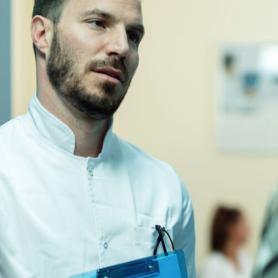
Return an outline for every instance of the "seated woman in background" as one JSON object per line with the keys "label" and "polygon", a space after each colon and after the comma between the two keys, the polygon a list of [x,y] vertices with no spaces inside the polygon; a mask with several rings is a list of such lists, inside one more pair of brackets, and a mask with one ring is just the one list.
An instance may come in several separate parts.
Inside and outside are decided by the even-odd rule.
{"label": "seated woman in background", "polygon": [[219,207],[216,211],[212,223],[210,241],[211,253],[206,260],[200,273],[200,278],[251,278],[251,259],[243,252],[242,248],[248,239],[249,235],[249,230],[247,220],[241,211],[235,208]]}

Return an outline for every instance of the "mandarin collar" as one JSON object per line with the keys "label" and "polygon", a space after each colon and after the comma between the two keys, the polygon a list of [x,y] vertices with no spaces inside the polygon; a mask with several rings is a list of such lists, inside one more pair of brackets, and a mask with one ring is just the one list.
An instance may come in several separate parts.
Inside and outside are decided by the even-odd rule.
{"label": "mandarin collar", "polygon": [[[75,146],[75,136],[72,130],[64,123],[45,108],[43,106],[40,102],[36,95],[34,95],[31,100],[29,107],[29,112],[36,127],[39,132],[43,137],[63,150],[74,154]],[[98,157],[101,158],[109,152],[111,140],[113,135],[112,131],[113,121],[112,119],[109,128],[105,136],[102,150]]]}

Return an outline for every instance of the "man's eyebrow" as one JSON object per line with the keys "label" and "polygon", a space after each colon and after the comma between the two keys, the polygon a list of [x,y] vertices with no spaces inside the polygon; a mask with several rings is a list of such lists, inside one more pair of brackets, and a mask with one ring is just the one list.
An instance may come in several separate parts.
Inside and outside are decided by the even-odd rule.
{"label": "man's eyebrow", "polygon": [[[81,18],[85,18],[91,16],[98,16],[111,21],[116,21],[116,17],[111,14],[102,10],[98,9],[94,9],[85,12],[81,14]],[[127,27],[127,29],[131,30],[135,30],[139,32],[143,35],[145,34],[145,29],[143,25],[139,23],[138,24],[134,23],[136,24],[129,24]]]}
{"label": "man's eyebrow", "polygon": [[102,10],[98,9],[94,9],[92,10],[86,11],[82,13],[80,17],[83,18],[90,16],[99,16],[108,20],[115,20],[115,17],[111,14]]}

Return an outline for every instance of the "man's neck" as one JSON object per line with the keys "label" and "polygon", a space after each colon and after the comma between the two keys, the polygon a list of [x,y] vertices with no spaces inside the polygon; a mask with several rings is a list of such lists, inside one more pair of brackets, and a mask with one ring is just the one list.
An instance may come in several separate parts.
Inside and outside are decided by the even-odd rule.
{"label": "man's neck", "polygon": [[110,120],[95,120],[85,116],[80,112],[65,102],[62,97],[59,97],[55,92],[51,92],[47,93],[46,91],[42,92],[39,90],[38,94],[38,98],[40,102],[46,109],[70,128],[73,132],[75,136],[75,149],[74,154],[79,156],[88,157],[97,157],[101,151],[106,133],[108,129],[110,124]]}

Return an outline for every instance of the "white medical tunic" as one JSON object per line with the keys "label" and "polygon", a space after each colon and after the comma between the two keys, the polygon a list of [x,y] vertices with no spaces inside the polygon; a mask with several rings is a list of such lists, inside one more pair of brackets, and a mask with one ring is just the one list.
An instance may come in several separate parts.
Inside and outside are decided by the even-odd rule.
{"label": "white medical tunic", "polygon": [[75,274],[152,255],[157,236],[154,226],[158,224],[166,227],[172,236],[177,249],[184,249],[190,278],[195,277],[194,256],[195,241],[194,234],[194,221],[191,200],[186,190],[173,170],[166,164],[149,156],[136,147],[117,137],[110,128],[106,135],[102,150],[98,157],[81,157],[74,155],[75,139],[73,132],[63,123],[44,108],[35,96],[31,102],[28,113],[9,122],[0,128],[0,278],[67,278]]}

